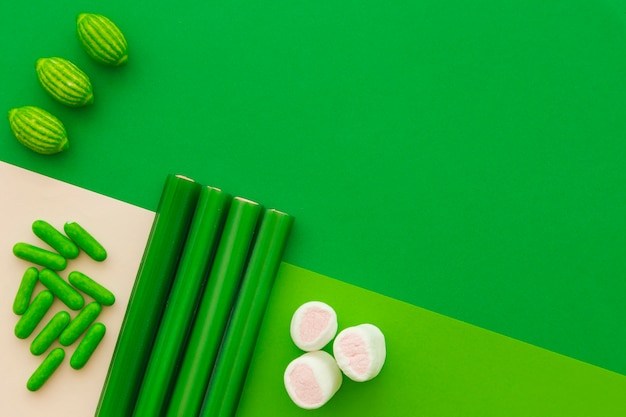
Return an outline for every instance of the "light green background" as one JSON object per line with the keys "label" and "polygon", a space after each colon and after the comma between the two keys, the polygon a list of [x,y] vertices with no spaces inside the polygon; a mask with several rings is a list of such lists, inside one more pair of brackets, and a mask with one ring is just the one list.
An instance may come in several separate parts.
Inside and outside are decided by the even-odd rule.
{"label": "light green background", "polygon": [[[249,417],[263,415],[298,417],[347,416],[511,417],[613,417],[626,415],[626,377],[497,334],[288,264],[283,264],[280,268],[236,417]],[[311,299],[324,301],[332,305],[337,313],[340,329],[366,322],[373,323],[384,331],[387,353],[385,364],[377,377],[367,382],[353,382],[345,376],[341,387],[329,402],[317,410],[302,410],[295,406],[282,386],[284,370],[288,363],[303,353],[290,341],[289,330],[290,317],[298,306]],[[333,352],[328,345],[325,350]]]}
{"label": "light green background", "polygon": [[[167,172],[179,173],[294,214],[297,218],[285,259],[290,263],[613,370],[626,375],[626,105],[626,4],[618,1],[444,1],[426,0],[370,1],[198,1],[36,1],[0,4],[0,37],[3,49],[0,73],[0,110],[33,103],[50,110],[65,122],[73,147],[64,155],[44,158],[18,146],[6,122],[0,132],[0,159],[153,210]],[[91,62],[80,49],[74,35],[74,15],[84,11],[102,12],[115,20],[128,36],[131,56],[127,68],[102,68]],[[33,63],[37,58],[56,55],[71,59],[93,78],[96,104],[88,109],[67,109],[53,102],[37,84]]]}

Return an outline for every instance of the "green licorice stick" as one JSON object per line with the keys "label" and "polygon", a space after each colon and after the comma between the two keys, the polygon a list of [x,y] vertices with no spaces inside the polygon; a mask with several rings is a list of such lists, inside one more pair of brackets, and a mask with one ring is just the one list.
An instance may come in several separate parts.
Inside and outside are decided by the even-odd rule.
{"label": "green licorice stick", "polygon": [[64,346],[69,346],[76,341],[95,320],[103,310],[99,303],[94,301],[85,306],[67,326],[59,336],[59,343]]}
{"label": "green licorice stick", "polygon": [[19,258],[47,268],[58,271],[65,269],[67,265],[67,260],[62,256],[54,252],[23,242],[18,242],[13,247],[13,254]]}
{"label": "green licorice stick", "polygon": [[151,417],[159,415],[165,404],[172,385],[176,370],[180,364],[185,342],[189,333],[197,305],[213,259],[228,209],[230,197],[218,189],[210,187],[202,187],[193,219],[162,320],[157,335],[139,393],[133,416]]}
{"label": "green licorice stick", "polygon": [[282,212],[271,209],[266,211],[240,288],[238,296],[207,392],[200,417],[232,417],[235,413],[243,387],[269,297],[294,218]]}
{"label": "green licorice stick", "polygon": [[68,312],[64,311],[58,311],[31,343],[30,350],[32,354],[38,356],[42,354],[50,347],[70,321],[70,316]]}
{"label": "green licorice stick", "polygon": [[60,365],[65,357],[65,351],[61,348],[55,348],[47,356],[31,376],[27,382],[27,389],[31,391],[36,391],[40,389]]}
{"label": "green licorice stick", "polygon": [[100,262],[105,260],[107,257],[107,251],[96,239],[79,224],[75,222],[69,222],[64,225],[64,232],[70,237],[72,241],[90,257],[96,261]]}
{"label": "green licorice stick", "polygon": [[37,268],[33,267],[30,267],[26,269],[21,280],[20,285],[16,294],[13,305],[13,312],[18,315],[22,315],[27,309],[30,303],[31,298],[38,281],[39,272]]}
{"label": "green licorice stick", "polygon": [[78,257],[79,253],[79,249],[75,243],[46,221],[40,220],[36,220],[32,225],[32,230],[35,235],[54,249],[60,254],[67,259],[74,259]]}
{"label": "green licorice stick", "polygon": [[86,294],[90,296],[99,303],[104,306],[112,306],[115,302],[115,297],[113,293],[103,286],[85,274],[78,271],[72,271],[68,276],[68,281],[75,287]]}
{"label": "green licorice stick", "polygon": [[84,305],[84,297],[54,271],[50,269],[44,268],[39,272],[39,281],[46,287],[65,304],[72,310],[80,310]]}
{"label": "green licorice stick", "polygon": [[162,193],[144,253],[132,291],[101,394],[96,413],[96,417],[111,417],[130,416],[132,412],[160,321],[192,218],[200,190],[202,185],[182,176],[168,175]]}
{"label": "green licorice stick", "polygon": [[17,323],[14,330],[15,335],[20,339],[24,339],[30,336],[34,330],[41,321],[51,306],[54,300],[54,296],[50,290],[43,290],[36,296],[25,312],[20,318]]}
{"label": "green licorice stick", "polygon": [[183,359],[178,377],[175,383],[167,413],[168,417],[178,416],[185,417],[198,415],[218,351],[241,279],[262,207],[255,203],[238,197],[233,199],[207,283],[204,289]]}
{"label": "green licorice stick", "polygon": [[99,344],[102,340],[106,332],[106,328],[104,324],[98,322],[91,326],[75,350],[70,359],[70,366],[76,370],[82,369],[93,354]]}

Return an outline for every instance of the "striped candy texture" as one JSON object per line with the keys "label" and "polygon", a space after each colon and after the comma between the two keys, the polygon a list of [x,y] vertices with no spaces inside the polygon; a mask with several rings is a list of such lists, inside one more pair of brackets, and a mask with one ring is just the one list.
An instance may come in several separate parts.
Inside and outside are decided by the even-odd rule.
{"label": "striped candy texture", "polygon": [[9,123],[14,134],[17,139],[21,144],[38,153],[43,154],[52,154],[60,152],[68,148],[69,144],[65,128],[59,119],[42,109],[34,106],[26,106],[10,110],[8,114]]}
{"label": "striped candy texture", "polygon": [[44,88],[50,95],[63,104],[74,107],[84,106],[93,103],[94,98],[92,85],[88,76],[74,64],[66,59],[55,57],[37,59],[36,69],[39,80]]}
{"label": "striped candy texture", "polygon": [[120,29],[107,17],[97,14],[92,14],[84,13],[77,16],[77,32],[78,38],[83,48],[87,53],[91,57],[98,62],[106,65],[115,66],[119,66],[125,64],[128,59],[128,47],[126,39]]}

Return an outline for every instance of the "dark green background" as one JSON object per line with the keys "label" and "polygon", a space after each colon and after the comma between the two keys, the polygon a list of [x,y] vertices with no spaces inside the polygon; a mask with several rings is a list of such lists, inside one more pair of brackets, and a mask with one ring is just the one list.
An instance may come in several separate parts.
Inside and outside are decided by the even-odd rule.
{"label": "dark green background", "polygon": [[[38,1],[1,3],[0,8],[1,69],[0,109],[35,103],[54,113],[66,124],[72,146],[66,154],[49,157],[34,154],[14,141],[7,122],[0,131],[0,159],[150,209],[155,209],[166,173],[180,173],[297,216],[285,261],[622,373],[626,373],[626,8],[624,1],[445,1],[433,0],[199,1]],[[130,43],[130,63],[122,69],[97,67],[81,50],[74,35],[74,17],[82,11],[105,13],[121,26]],[[62,56],[75,62],[93,78],[95,106],[71,110],[53,102],[37,83],[33,62],[43,56]]]}

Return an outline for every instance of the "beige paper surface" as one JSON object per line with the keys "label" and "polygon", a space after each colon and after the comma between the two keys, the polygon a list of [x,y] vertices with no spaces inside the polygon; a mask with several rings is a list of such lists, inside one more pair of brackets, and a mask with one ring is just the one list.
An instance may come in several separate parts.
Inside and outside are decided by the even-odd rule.
{"label": "beige paper surface", "polygon": [[[140,262],[154,216],[153,212],[4,163],[0,162],[0,262],[2,266],[0,282],[0,368],[2,375],[0,379],[0,417],[44,416],[51,417],[87,417],[94,413]],[[72,317],[78,313],[70,310],[57,299],[38,327],[28,339],[20,340],[14,334],[14,327],[19,317],[12,312],[12,304],[24,270],[32,264],[15,257],[12,252],[13,244],[22,241],[48,248],[31,231],[32,222],[38,219],[45,220],[61,230],[66,221],[76,221],[97,238],[108,251],[108,259],[101,263],[95,262],[83,253],[76,259],[68,262],[68,268],[59,274],[65,278],[73,270],[78,270],[90,276],[111,290],[116,295],[116,304],[104,308],[98,319],[107,326],[107,333],[87,365],[77,372],[70,367],[69,360],[78,342],[67,348],[65,360],[41,390],[32,393],[26,389],[26,381],[51,349],[38,358],[30,353],[30,344],[36,335],[58,310],[67,309]],[[45,288],[39,283],[35,291],[40,291]],[[86,303],[93,300],[85,295]],[[60,346],[57,340],[52,347]]]}

